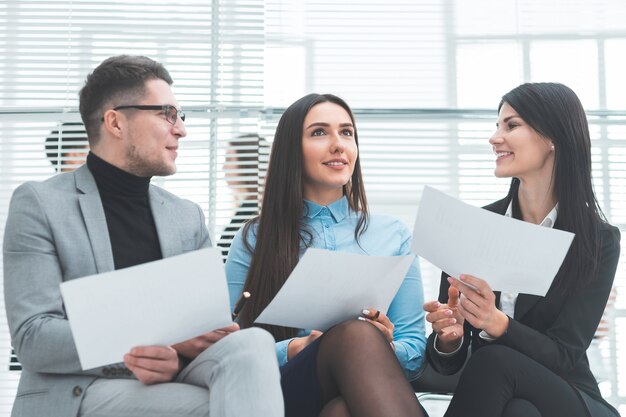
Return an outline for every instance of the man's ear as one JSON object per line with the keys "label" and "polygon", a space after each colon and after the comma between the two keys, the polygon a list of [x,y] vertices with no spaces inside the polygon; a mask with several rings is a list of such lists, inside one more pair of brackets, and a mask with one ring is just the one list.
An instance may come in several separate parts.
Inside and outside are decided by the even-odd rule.
{"label": "man's ear", "polygon": [[124,130],[126,126],[127,121],[123,113],[110,109],[104,113],[103,118],[103,125],[102,127],[107,134],[115,138],[121,138]]}

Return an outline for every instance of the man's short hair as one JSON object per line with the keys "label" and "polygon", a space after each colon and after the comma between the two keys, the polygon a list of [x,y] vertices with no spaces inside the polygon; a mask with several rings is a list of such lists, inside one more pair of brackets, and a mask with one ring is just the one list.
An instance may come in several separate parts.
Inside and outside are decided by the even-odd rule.
{"label": "man's short hair", "polygon": [[170,85],[174,82],[170,75],[163,65],[145,56],[119,55],[106,59],[87,76],[85,84],[79,94],[79,109],[91,146],[99,139],[99,131],[105,107],[126,104],[136,104],[123,102],[134,100],[142,96],[145,92],[145,82],[152,79],[162,79]]}

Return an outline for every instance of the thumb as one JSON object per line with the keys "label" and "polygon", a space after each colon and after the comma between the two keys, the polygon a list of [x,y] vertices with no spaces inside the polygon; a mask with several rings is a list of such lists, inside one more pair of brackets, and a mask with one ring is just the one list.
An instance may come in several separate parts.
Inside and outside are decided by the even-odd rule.
{"label": "thumb", "polygon": [[313,340],[317,338],[322,335],[322,332],[317,330],[312,330],[308,337]]}
{"label": "thumb", "polygon": [[458,305],[459,301],[460,294],[458,289],[454,287],[450,286],[448,290],[448,306],[452,307],[456,307]]}

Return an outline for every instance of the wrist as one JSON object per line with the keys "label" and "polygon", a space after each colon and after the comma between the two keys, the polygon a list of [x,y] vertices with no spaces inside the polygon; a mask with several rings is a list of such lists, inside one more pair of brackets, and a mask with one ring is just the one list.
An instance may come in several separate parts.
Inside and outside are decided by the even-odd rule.
{"label": "wrist", "polygon": [[445,353],[449,353],[454,352],[459,349],[463,342],[463,338],[462,337],[457,340],[450,341],[444,342],[437,336],[435,343],[435,347],[438,352]]}
{"label": "wrist", "polygon": [[494,338],[499,338],[505,334],[508,328],[509,322],[509,318],[506,314],[499,310],[497,310],[496,318],[493,325],[488,329],[484,329],[488,334]]}
{"label": "wrist", "polygon": [[295,354],[296,347],[297,342],[297,338],[292,338],[287,345],[287,360],[290,360]]}

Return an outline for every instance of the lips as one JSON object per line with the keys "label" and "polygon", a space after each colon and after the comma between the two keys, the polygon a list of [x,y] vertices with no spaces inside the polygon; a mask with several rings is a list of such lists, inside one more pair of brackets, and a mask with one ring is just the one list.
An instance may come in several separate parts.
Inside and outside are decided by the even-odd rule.
{"label": "lips", "polygon": [[344,159],[335,159],[328,161],[322,163],[325,165],[331,167],[340,167],[348,165],[348,161]]}
{"label": "lips", "polygon": [[494,149],[494,154],[495,154],[497,159],[499,159],[513,154],[513,152],[505,151],[495,151]]}

